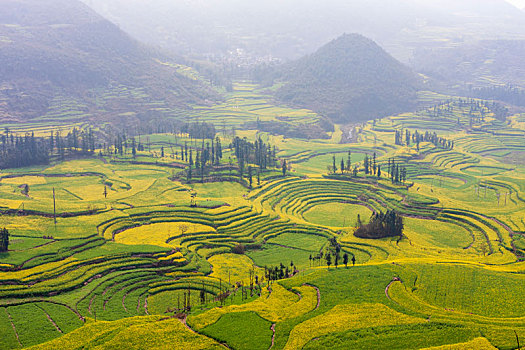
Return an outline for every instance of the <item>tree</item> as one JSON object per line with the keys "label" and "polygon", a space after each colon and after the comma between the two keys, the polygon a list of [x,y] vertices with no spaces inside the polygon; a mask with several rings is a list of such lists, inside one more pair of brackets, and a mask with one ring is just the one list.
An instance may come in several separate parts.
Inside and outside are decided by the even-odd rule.
{"label": "tree", "polygon": [[373,159],[372,166],[373,174],[376,175],[377,168],[376,159],[376,154],[374,151],[373,155]]}
{"label": "tree", "polygon": [[349,259],[348,253],[345,252],[344,256],[343,254],[343,263],[345,266],[346,267],[347,267]]}
{"label": "tree", "polygon": [[9,233],[7,229],[5,228],[1,229],[0,230],[0,252],[6,252],[8,251],[9,241]]}
{"label": "tree", "polygon": [[331,254],[328,252],[325,257],[328,268],[331,266],[332,260]]}
{"label": "tree", "polygon": [[164,152],[164,148],[162,145],[161,150],[161,158],[164,158],[165,154]]}
{"label": "tree", "polygon": [[367,154],[365,154],[364,162],[364,166],[365,174],[368,175],[369,173],[369,159]]}
{"label": "tree", "polygon": [[334,155],[333,157],[333,166],[332,164],[333,168],[333,173],[335,174],[337,171],[336,163],[336,159]]}
{"label": "tree", "polygon": [[347,169],[345,169],[349,172],[351,172],[352,169],[351,164],[351,151],[348,151],[347,165]]}
{"label": "tree", "polygon": [[287,163],[285,159],[282,164],[282,172],[283,176],[286,176],[287,167]]}
{"label": "tree", "polygon": [[341,159],[341,164],[340,171],[341,169],[341,174],[344,174],[345,166],[344,159]]}
{"label": "tree", "polygon": [[23,187],[22,194],[26,195],[24,196],[29,196],[29,185],[27,184],[26,183]]}
{"label": "tree", "polygon": [[356,258],[355,260],[355,255],[353,255],[351,261],[352,259],[352,263],[354,267],[355,266]]}
{"label": "tree", "polygon": [[377,169],[377,177],[380,178],[381,178],[381,173],[382,175],[381,170],[381,166],[379,165]]}
{"label": "tree", "polygon": [[[189,163],[187,175],[187,179],[189,182],[192,178],[192,173],[193,159],[192,150],[190,150],[189,157]],[[187,158],[187,155],[186,156]]]}
{"label": "tree", "polygon": [[179,227],[179,229],[181,233],[182,236],[184,236],[185,232],[187,232],[189,228],[189,226],[185,224],[181,224]]}
{"label": "tree", "polygon": [[339,254],[336,253],[335,256],[335,260],[334,264],[336,268],[338,267],[339,263],[339,258],[340,260]]}
{"label": "tree", "polygon": [[252,188],[253,181],[252,174],[252,168],[250,165],[248,168],[248,173],[249,187]]}

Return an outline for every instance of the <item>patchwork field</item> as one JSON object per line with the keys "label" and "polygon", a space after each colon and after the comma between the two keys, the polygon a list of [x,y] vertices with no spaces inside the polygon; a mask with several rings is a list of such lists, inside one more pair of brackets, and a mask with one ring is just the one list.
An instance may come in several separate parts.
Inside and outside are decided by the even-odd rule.
{"label": "patchwork field", "polygon": [[[446,105],[365,123],[354,127],[356,142],[342,144],[344,127],[337,125],[330,131],[306,128],[304,124],[318,125],[322,118],[312,112],[273,105],[269,97],[255,85],[239,82],[221,105],[194,108],[188,119],[215,123],[224,156],[200,175],[193,165],[194,179],[187,175],[191,164],[178,153],[186,145],[196,154],[208,140],[196,139],[182,132],[141,135],[148,147],[132,156],[130,147],[122,154],[101,150],[92,156],[28,168],[0,170],[0,227],[10,230],[9,250],[0,254],[0,348],[71,349],[85,348],[276,349],[517,349],[517,339],[525,343],[525,163],[515,159],[525,152],[525,129],[522,115],[509,118],[508,124],[497,119],[489,107],[482,105],[483,117],[467,115],[472,102],[451,97]],[[372,214],[395,210],[403,219],[404,229],[401,237],[374,239],[357,238],[354,233],[358,225],[368,223]],[[241,166],[236,156],[235,135],[250,142],[261,140],[275,148],[276,165],[263,168],[250,159]],[[53,114],[40,117],[38,129],[44,135],[55,127],[72,128],[83,111],[71,101],[56,100]],[[395,132],[407,132],[431,135],[424,141],[395,142]],[[394,164],[406,175],[394,182]],[[437,137],[453,142],[454,147],[444,147]],[[140,94],[140,91],[118,91],[114,94]],[[104,104],[111,100],[111,94],[100,97]],[[17,134],[30,130],[18,125]]]}

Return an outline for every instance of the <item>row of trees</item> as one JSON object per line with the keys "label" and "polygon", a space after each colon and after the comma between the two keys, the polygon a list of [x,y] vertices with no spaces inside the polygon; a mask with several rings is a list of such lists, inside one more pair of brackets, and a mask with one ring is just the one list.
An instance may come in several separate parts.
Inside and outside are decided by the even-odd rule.
{"label": "row of trees", "polygon": [[402,166],[397,163],[396,163],[394,158],[389,158],[391,159],[388,159],[387,169],[391,179],[392,183],[399,183],[401,182],[406,183],[407,171],[405,166]]}
{"label": "row of trees", "polygon": [[427,131],[423,134],[416,130],[412,134],[408,129],[404,131],[406,132],[395,130],[395,144],[401,146],[405,145],[410,147],[412,143],[415,144],[418,151],[419,151],[421,142],[430,142],[436,146],[444,149],[451,150],[454,148],[454,142],[446,139],[442,137],[437,136],[436,132],[432,133]]}
{"label": "row of trees", "polygon": [[[340,163],[340,167],[338,169],[335,154],[332,158],[332,165],[328,167],[329,172],[336,174],[339,170],[342,174],[349,173],[356,177],[360,171],[357,163],[352,170],[351,152],[349,150],[347,161],[342,158]],[[406,182],[407,174],[407,168],[396,163],[394,158],[389,158],[386,171],[387,171],[393,183]],[[366,175],[373,175],[381,178],[383,175],[382,167],[377,161],[376,153],[374,152],[372,158],[366,153],[363,162],[364,171]]]}
{"label": "row of trees", "polygon": [[[469,110],[463,114],[469,118],[469,124],[471,128],[474,122],[483,122],[487,114],[492,113],[496,119],[505,120],[509,114],[509,110],[501,104],[494,101],[484,101],[471,98],[465,99],[461,98],[457,100],[449,100],[441,104],[433,106],[424,112],[427,115],[434,118],[455,118],[457,114],[456,108]],[[482,88],[472,90],[472,95],[482,98],[492,100],[499,100],[512,103],[510,99],[514,99],[514,102],[518,102],[522,95],[523,90],[515,89],[511,88],[507,89],[503,88]],[[508,96],[509,100],[499,97]],[[521,104],[515,104],[519,106]]]}
{"label": "row of trees", "polygon": [[0,230],[0,252],[6,252],[8,251],[9,243],[9,233],[7,229],[5,228],[1,229]]}
{"label": "row of trees", "polygon": [[355,177],[356,176],[358,171],[358,167],[356,164],[354,168],[352,168],[352,155],[351,151],[348,151],[346,165],[343,157],[341,160],[339,169],[337,166],[335,154],[332,158],[332,165],[328,167],[328,171],[334,174],[336,174],[340,170],[341,174],[348,173],[353,173]]}
{"label": "row of trees", "polygon": [[364,224],[362,223],[359,215],[358,214],[357,223],[358,227],[354,233],[355,236],[361,238],[370,238],[375,239],[389,237],[402,236],[404,227],[403,218],[395,211],[389,210],[385,213],[379,212],[372,215],[368,224]]}

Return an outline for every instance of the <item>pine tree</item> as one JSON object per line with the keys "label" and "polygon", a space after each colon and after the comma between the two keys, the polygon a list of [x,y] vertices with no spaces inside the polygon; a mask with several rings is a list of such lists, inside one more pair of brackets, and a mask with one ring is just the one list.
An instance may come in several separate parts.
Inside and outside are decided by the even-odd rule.
{"label": "pine tree", "polygon": [[249,187],[252,188],[253,181],[252,176],[252,168],[250,165],[248,168],[248,175],[249,183]]}
{"label": "pine tree", "polygon": [[341,159],[341,164],[340,171],[341,169],[341,174],[345,174],[344,173],[345,168],[344,159]]}

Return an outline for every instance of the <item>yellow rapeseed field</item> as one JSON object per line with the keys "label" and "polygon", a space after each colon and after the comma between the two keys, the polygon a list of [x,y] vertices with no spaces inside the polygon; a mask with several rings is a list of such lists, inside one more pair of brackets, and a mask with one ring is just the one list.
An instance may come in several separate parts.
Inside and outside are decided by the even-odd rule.
{"label": "yellow rapeseed field", "polygon": [[393,310],[382,304],[370,304],[369,303],[354,305],[338,305],[326,313],[308,320],[296,326],[292,331],[284,350],[300,349],[312,339],[326,334],[353,329],[365,328],[379,326],[387,326],[407,324],[424,323],[423,319],[405,315]]}
{"label": "yellow rapeseed field", "polygon": [[196,329],[201,329],[216,322],[221,316],[227,313],[234,312],[254,311],[264,318],[272,322],[279,322],[299,316],[315,309],[317,302],[317,292],[313,287],[307,286],[303,286],[295,288],[301,297],[276,283],[272,285],[272,290],[271,295],[265,288],[259,298],[252,302],[241,305],[232,305],[220,308],[215,308],[197,316],[190,317],[188,322]]}
{"label": "yellow rapeseed field", "polygon": [[215,231],[215,229],[209,226],[185,222],[168,222],[164,223],[157,223],[145,225],[129,229],[122,232],[115,236],[115,242],[131,245],[156,245],[161,247],[174,248],[180,247],[175,243],[165,243],[169,238],[180,235],[189,236],[196,233]]}

